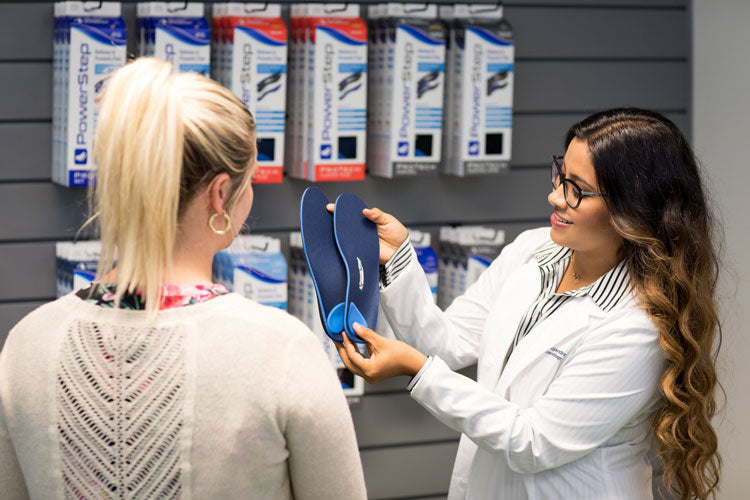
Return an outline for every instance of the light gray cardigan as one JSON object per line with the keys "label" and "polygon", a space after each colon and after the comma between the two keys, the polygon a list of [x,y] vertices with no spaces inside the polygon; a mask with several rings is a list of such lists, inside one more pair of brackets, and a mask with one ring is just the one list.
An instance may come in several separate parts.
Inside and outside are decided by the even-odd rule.
{"label": "light gray cardigan", "polygon": [[158,312],[151,323],[145,311],[114,310],[96,306],[71,294],[34,310],[11,331],[0,356],[0,490],[3,498],[61,498],[71,496],[122,498],[162,496],[166,498],[366,499],[363,475],[350,414],[335,373],[315,337],[302,323],[282,311],[230,294],[198,304]]}

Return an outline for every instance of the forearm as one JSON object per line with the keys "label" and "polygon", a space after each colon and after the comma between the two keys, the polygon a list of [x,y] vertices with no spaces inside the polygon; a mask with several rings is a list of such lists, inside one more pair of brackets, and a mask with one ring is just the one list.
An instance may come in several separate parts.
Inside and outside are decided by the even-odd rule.
{"label": "forearm", "polygon": [[451,311],[445,312],[435,305],[428,282],[411,249],[411,259],[394,280],[389,283],[381,292],[381,306],[397,338],[413,346],[424,354],[441,356],[454,370],[476,362],[476,354],[483,325],[484,307],[475,303],[469,304],[470,311],[465,318],[457,319]]}

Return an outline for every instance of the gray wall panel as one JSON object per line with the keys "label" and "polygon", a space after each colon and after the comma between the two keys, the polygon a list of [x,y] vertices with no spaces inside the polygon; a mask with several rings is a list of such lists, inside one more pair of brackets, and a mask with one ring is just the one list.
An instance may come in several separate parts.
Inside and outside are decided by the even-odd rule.
{"label": "gray wall panel", "polygon": [[[618,62],[570,61],[518,61],[515,67],[515,82],[514,111],[518,113],[527,112],[581,112],[617,106],[632,105],[662,110],[686,110],[689,94],[689,63],[676,61],[622,61]],[[14,77],[6,79],[6,92],[0,93],[0,120],[51,120],[51,63],[0,63],[0,74],[16,73]]]}
{"label": "gray wall panel", "polygon": [[[2,15],[0,15],[0,60],[52,59],[53,34],[52,26],[53,20],[53,3],[18,2],[2,5]],[[23,40],[23,43],[18,43],[18,40]]]}
{"label": "gray wall panel", "polygon": [[387,392],[391,393],[395,392],[404,391],[410,380],[410,377],[404,376],[397,377],[394,377],[385,381],[375,384],[370,384],[365,381],[365,394],[375,394]]}
{"label": "gray wall panel", "polygon": [[0,303],[0,347],[4,344],[6,337],[10,330],[17,322],[34,309],[42,305],[46,301],[33,301],[31,302],[9,303]]}
{"label": "gray wall panel", "polygon": [[637,61],[606,62],[576,61],[555,62],[521,61],[515,65],[515,89],[514,104],[516,112],[551,112],[590,111],[619,106],[636,106],[664,110],[685,110],[689,99],[690,66],[687,62]]}
{"label": "gray wall panel", "polygon": [[[459,178],[440,176],[418,179],[407,179],[391,180],[373,177],[364,183],[328,183],[319,186],[331,200],[339,193],[349,191],[356,193],[369,203],[394,214],[406,224],[495,221],[535,219],[544,218],[547,212],[545,199],[548,191],[548,175],[546,170],[534,169],[512,170],[508,175],[479,178]],[[274,227],[298,227],[298,201],[304,189],[311,183],[289,179],[282,186],[260,185],[255,188],[256,202],[249,220],[251,228],[258,230]],[[291,200],[281,205],[276,200]]]}
{"label": "gray wall panel", "polygon": [[[639,10],[616,8],[601,9],[601,5],[572,8],[564,2],[555,2],[560,6],[541,9],[520,3],[506,6],[504,13],[514,27],[518,46],[516,56],[520,58],[538,57],[551,58],[619,58],[636,57],[648,59],[661,58],[686,58],[689,46],[685,43],[688,36],[687,12],[683,9],[664,9],[655,11],[646,17]],[[53,18],[52,5],[47,3],[12,3],[3,7],[7,14],[0,17],[0,61],[34,60],[52,59],[52,32],[49,28]],[[123,4],[123,16],[131,33],[136,30],[134,4]],[[135,51],[134,36],[129,36],[129,49],[131,53]],[[549,44],[549,35],[556,38],[554,46]],[[22,46],[14,42],[20,38],[26,40]],[[684,34],[684,39],[674,35],[678,33]]]}
{"label": "gray wall panel", "polygon": [[52,62],[24,62],[8,63],[0,63],[0,114],[0,120],[50,120],[52,115]]}
{"label": "gray wall panel", "polygon": [[[563,113],[559,114],[517,114],[513,119],[513,132],[512,167],[541,166],[549,163],[551,154],[562,154],[564,136],[570,126],[586,117],[587,113]],[[674,121],[684,133],[689,135],[690,129],[690,123],[687,113],[666,113],[667,117]]]}
{"label": "gray wall panel", "polygon": [[[689,46],[686,42],[690,37],[686,11],[669,9],[656,11],[645,17],[641,11],[630,9],[574,8],[564,7],[539,9],[520,4],[504,7],[504,15],[512,25],[517,45],[516,57],[521,59],[530,58],[641,58],[645,59],[664,58],[687,58]],[[556,44],[550,44],[550,37],[554,38]]]}
{"label": "gray wall panel", "polygon": [[[365,394],[393,393],[406,392],[405,389],[411,379],[408,377],[395,377],[389,380],[376,384],[370,384],[365,381]],[[474,380],[476,380],[476,364],[465,368],[457,371],[457,372]]]}
{"label": "gray wall panel", "polygon": [[0,274],[3,278],[3,285],[0,289],[0,302],[10,300],[46,299],[55,296],[56,291],[55,286],[56,267],[54,243],[44,242],[37,243],[9,244],[0,244]]}
{"label": "gray wall panel", "polygon": [[381,449],[363,450],[361,455],[368,492],[368,496],[371,500],[405,498],[427,495],[438,496],[447,492],[458,442]]}
{"label": "gray wall panel", "polygon": [[[514,170],[507,175],[479,178],[455,178],[443,176],[403,180],[371,179],[363,183],[330,183],[319,186],[332,200],[343,191],[355,192],[368,202],[394,214],[407,224],[446,223],[531,220],[543,219],[549,215],[546,200],[549,189],[548,170],[543,168]],[[86,210],[86,189],[69,189],[45,182],[0,184],[0,241],[14,241],[34,239],[72,239],[84,219],[83,214]],[[287,178],[282,185],[255,185],[255,202],[247,223],[252,232],[280,229],[294,229],[299,227],[299,200],[304,190],[311,183]]]}
{"label": "gray wall panel", "polygon": [[0,164],[0,182],[8,180],[49,180],[51,176],[51,125],[48,121],[44,123],[0,123]]}
{"label": "gray wall panel", "polygon": [[379,447],[383,446],[422,443],[433,441],[442,441],[460,438],[459,434],[432,417],[425,409],[410,397],[408,392],[391,394],[374,394],[362,399],[360,403],[351,407],[358,443],[361,448]]}
{"label": "gray wall panel", "polygon": [[75,235],[83,220],[83,214],[86,210],[85,189],[69,189],[46,182],[44,183],[20,183],[0,184],[0,241],[18,241],[35,239],[70,239]]}

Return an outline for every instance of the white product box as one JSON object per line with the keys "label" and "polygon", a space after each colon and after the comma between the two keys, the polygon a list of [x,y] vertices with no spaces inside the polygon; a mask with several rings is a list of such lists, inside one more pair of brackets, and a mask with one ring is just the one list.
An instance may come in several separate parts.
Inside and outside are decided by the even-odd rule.
{"label": "white product box", "polygon": [[304,75],[305,71],[303,51],[304,47],[302,40],[304,33],[302,26],[306,15],[306,4],[292,4],[290,8],[290,21],[289,42],[287,107],[288,111],[286,125],[285,150],[285,160],[290,176],[299,178],[303,178],[301,163],[303,155],[301,149],[303,140],[301,132],[304,119],[304,111],[301,106],[302,100]]}
{"label": "white product box", "polygon": [[221,60],[214,76],[243,101],[255,118],[258,150],[258,166],[254,178],[254,183],[281,183],[283,178],[285,126],[287,83],[287,28],[281,17],[280,5],[253,3],[235,3],[214,5],[214,22],[220,32],[214,38],[212,49],[216,54],[221,54]]}
{"label": "white product box", "polygon": [[459,176],[485,174],[496,174],[507,169],[511,158],[514,46],[511,26],[502,16],[502,6],[458,4],[454,6],[441,6],[441,15],[450,25],[450,47],[447,58],[445,101],[446,109],[443,130],[443,158],[441,172]]}
{"label": "white product box", "polygon": [[480,226],[470,226],[450,227],[446,226],[440,228],[440,246],[439,273],[440,285],[438,289],[438,306],[445,310],[456,297],[463,294],[470,285],[474,283],[500,253],[505,243],[505,234],[503,230]]}
{"label": "white product box", "polygon": [[492,262],[500,253],[505,243],[505,234],[503,230],[480,226],[462,226],[458,229],[458,245],[462,248],[465,261],[461,263],[461,267],[464,271],[463,286],[457,293],[461,294],[478,279],[479,275],[490,266]]}
{"label": "white product box", "polygon": [[291,154],[290,175],[312,181],[351,181],[364,179],[366,150],[367,44],[367,27],[359,15],[359,6],[355,4],[309,4],[302,8],[292,9],[293,38],[295,46],[291,96],[293,113],[297,115],[286,140],[292,141],[290,148],[302,154]]}
{"label": "white product box", "polygon": [[260,303],[286,310],[287,306],[287,265],[286,260],[281,252],[279,239],[257,235],[237,236],[229,248],[216,254],[213,265],[214,282],[222,284],[228,289]]}
{"label": "white product box", "polygon": [[450,226],[442,226],[439,232],[439,243],[438,280],[439,284],[437,296],[437,303],[440,308],[444,310],[447,308],[455,297],[457,267],[458,263],[457,250],[457,243],[458,239],[456,229]]}
{"label": "white product box", "polygon": [[436,5],[389,3],[374,11],[378,16],[381,35],[378,39],[377,53],[383,55],[382,64],[378,61],[378,68],[383,70],[371,76],[371,84],[377,87],[376,93],[381,109],[374,118],[375,129],[370,131],[369,140],[371,153],[368,159],[371,174],[385,177],[410,176],[436,173],[441,159],[441,151],[446,28],[438,18]]}
{"label": "white product box", "polygon": [[431,244],[431,233],[414,230],[409,230],[410,239],[416,253],[419,262],[426,276],[432,292],[434,301],[437,302],[437,293],[439,280],[438,273],[438,260],[434,249]]}
{"label": "white product box", "polygon": [[101,243],[97,241],[86,241],[82,242],[57,242],[55,246],[56,250],[57,274],[57,297],[88,287],[95,279],[98,264],[101,254]]}
{"label": "white product box", "polygon": [[171,63],[177,71],[190,71],[210,76],[210,28],[204,16],[204,6],[202,2],[140,2],[137,7],[138,22],[141,33],[138,40],[143,42],[138,54],[145,56],[153,56]]}
{"label": "white product box", "polygon": [[93,140],[98,119],[100,103],[109,75],[126,63],[126,27],[120,16],[120,4],[116,2],[93,2],[67,1],[54,4],[55,30],[53,54],[53,122],[52,181],[67,186],[87,186],[94,182],[96,168],[92,154]]}

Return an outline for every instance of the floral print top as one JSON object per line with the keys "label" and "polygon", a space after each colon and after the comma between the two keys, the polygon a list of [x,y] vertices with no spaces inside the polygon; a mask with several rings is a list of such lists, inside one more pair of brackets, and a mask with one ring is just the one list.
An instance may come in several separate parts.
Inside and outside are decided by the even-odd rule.
{"label": "floral print top", "polygon": [[[184,285],[162,284],[161,289],[161,302],[158,310],[163,310],[205,302],[213,298],[230,293],[222,284],[198,285]],[[104,307],[115,308],[115,283],[106,284],[94,284],[78,291],[76,295],[83,300]],[[120,309],[145,310],[145,303],[140,292],[133,294],[124,294],[120,301]]]}

